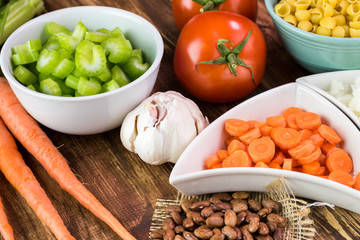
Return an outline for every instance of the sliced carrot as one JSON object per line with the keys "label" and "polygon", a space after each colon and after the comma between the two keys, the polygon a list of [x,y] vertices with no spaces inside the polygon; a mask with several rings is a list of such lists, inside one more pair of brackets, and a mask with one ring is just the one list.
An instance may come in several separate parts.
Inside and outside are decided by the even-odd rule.
{"label": "sliced carrot", "polygon": [[355,189],[360,190],[360,172],[358,172],[355,178],[355,182],[354,187]]}
{"label": "sliced carrot", "polygon": [[259,128],[261,126],[265,125],[265,122],[260,121],[256,120],[250,120],[248,121],[247,121],[249,125],[249,129],[255,128]]}
{"label": "sliced carrot", "polygon": [[297,114],[290,114],[286,119],[285,117],[286,122],[286,126],[290,128],[292,128],[298,130],[300,129],[297,124],[296,119]]}
{"label": "sliced carrot", "polygon": [[313,131],[312,131],[308,129],[303,129],[299,130],[299,131],[301,135],[301,141],[303,141],[307,140],[313,135]]}
{"label": "sliced carrot", "polygon": [[247,132],[249,128],[249,123],[246,121],[239,119],[227,119],[225,122],[225,130],[232,136],[240,136]]}
{"label": "sliced carrot", "polygon": [[296,146],[300,143],[301,138],[301,134],[297,131],[294,129],[281,127],[277,127],[273,129],[271,133],[271,136],[276,145],[282,149],[288,149],[292,148]]}
{"label": "sliced carrot", "polygon": [[251,129],[239,137],[241,142],[242,142],[247,145],[249,145],[251,141],[254,141],[252,140],[257,139],[261,137],[261,134],[259,128],[255,128]]}
{"label": "sliced carrot", "polygon": [[221,161],[220,163],[214,164],[212,168],[213,169],[222,168],[223,167]]}
{"label": "sliced carrot", "polygon": [[293,168],[292,163],[293,163],[293,159],[291,158],[285,158],[283,163],[282,165],[282,169],[286,170],[290,170],[290,172]]}
{"label": "sliced carrot", "polygon": [[4,239],[7,240],[12,240],[16,239],[14,237],[13,229],[11,226],[8,221],[7,215],[6,215],[4,207],[2,203],[1,198],[0,199],[0,232]]}
{"label": "sliced carrot", "polygon": [[329,142],[334,145],[336,145],[342,141],[341,137],[339,136],[335,130],[327,125],[323,124],[321,124],[318,129],[319,132],[322,137],[323,137]]}
{"label": "sliced carrot", "polygon": [[269,167],[266,163],[262,162],[257,162],[254,167],[266,168],[270,168]]}
{"label": "sliced carrot", "polygon": [[273,127],[271,127],[265,124],[265,125],[260,126],[259,129],[262,136],[270,136],[271,134],[271,130],[272,132]]}
{"label": "sliced carrot", "polygon": [[326,164],[326,155],[323,153],[322,152],[318,160],[318,162],[319,162],[321,166],[325,166]]}
{"label": "sliced carrot", "polygon": [[319,175],[318,177],[324,178],[325,179],[329,179],[329,175]]}
{"label": "sliced carrot", "polygon": [[274,158],[271,160],[271,162],[280,164],[280,166],[283,162],[285,158],[285,154],[283,152],[279,151],[275,154]]}
{"label": "sliced carrot", "polygon": [[284,116],[280,115],[275,115],[277,116],[270,116],[266,118],[266,124],[271,127],[286,127],[286,121]]}
{"label": "sliced carrot", "polygon": [[349,172],[341,170],[336,170],[331,172],[330,172],[329,176],[329,180],[330,180],[343,184],[347,186],[352,187],[354,186],[354,179],[352,175]]}
{"label": "sliced carrot", "polygon": [[318,176],[322,176],[330,174],[329,173],[329,172],[325,166],[321,166],[320,165],[319,170],[316,175]]}
{"label": "sliced carrot", "polygon": [[320,147],[325,141],[325,139],[318,133],[316,133],[309,137],[309,141],[310,140],[315,144],[313,145],[318,146]]}
{"label": "sliced carrot", "polygon": [[299,159],[298,158],[298,163],[302,165],[304,164],[308,164],[314,161],[317,161],[320,157],[322,153],[320,147],[316,147],[314,151],[310,154],[306,156]]}
{"label": "sliced carrot", "polygon": [[220,159],[217,154],[214,154],[205,159],[205,164],[208,169],[212,169],[215,164],[221,163]]}
{"label": "sliced carrot", "polygon": [[336,147],[335,145],[329,142],[327,142],[325,141],[321,146],[321,151],[326,155],[333,149],[337,148]]}
{"label": "sliced carrot", "polygon": [[228,146],[232,140],[237,139],[235,140],[239,140],[239,138],[234,136],[230,136],[226,137],[224,142],[226,147],[227,146]]}
{"label": "sliced carrot", "polygon": [[313,143],[313,142],[309,140],[305,140],[295,147],[288,150],[288,152],[292,158],[297,159],[299,159],[305,157],[309,155],[314,151],[316,147]]}
{"label": "sliced carrot", "polygon": [[234,152],[238,150],[244,150],[244,151],[246,150],[246,146],[239,140],[235,139],[233,139],[229,144],[227,147],[228,155],[230,155]]}
{"label": "sliced carrot", "polygon": [[273,162],[271,162],[267,165],[271,168],[278,169],[282,169],[281,165],[277,163]]}
{"label": "sliced carrot", "polygon": [[326,165],[329,171],[332,172],[336,170],[340,170],[348,172],[351,172],[353,168],[353,164],[352,160],[346,151],[340,148],[334,148],[334,149],[330,151],[327,155],[326,160]]}
{"label": "sliced carrot", "polygon": [[229,156],[229,154],[227,150],[224,150],[220,149],[222,150],[217,150],[217,154],[220,161],[222,161]]}
{"label": "sliced carrot", "polygon": [[248,147],[248,152],[251,157],[253,162],[255,163],[260,162],[268,163],[271,161],[275,154],[275,145],[273,141],[269,138],[263,137],[251,141]]}
{"label": "sliced carrot", "polygon": [[293,114],[296,114],[304,112],[305,111],[297,107],[290,107],[286,108],[283,112],[282,114],[286,119],[289,115]]}
{"label": "sliced carrot", "polygon": [[313,175],[319,175],[319,173],[320,167],[321,167],[319,162],[317,161],[313,161],[307,164],[303,164],[302,166],[302,170],[300,170],[304,173],[310,174]]}
{"label": "sliced carrot", "polygon": [[301,129],[306,129],[313,130],[317,128],[321,125],[321,119],[319,115],[315,113],[311,112],[303,112],[298,114],[297,113],[296,120],[297,126]]}
{"label": "sliced carrot", "polygon": [[241,150],[237,150],[226,158],[226,159],[223,160],[222,165],[224,167],[250,167],[252,164],[252,162],[248,155],[245,151]]}

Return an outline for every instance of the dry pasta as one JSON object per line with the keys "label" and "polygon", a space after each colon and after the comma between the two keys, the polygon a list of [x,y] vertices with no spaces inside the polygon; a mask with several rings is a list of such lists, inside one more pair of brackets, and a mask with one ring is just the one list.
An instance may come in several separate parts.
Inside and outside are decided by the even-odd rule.
{"label": "dry pasta", "polygon": [[325,36],[338,37],[344,38],[345,37],[360,37],[360,0],[281,0],[275,5],[274,9],[275,13],[285,20],[288,23],[305,31],[311,32]]}

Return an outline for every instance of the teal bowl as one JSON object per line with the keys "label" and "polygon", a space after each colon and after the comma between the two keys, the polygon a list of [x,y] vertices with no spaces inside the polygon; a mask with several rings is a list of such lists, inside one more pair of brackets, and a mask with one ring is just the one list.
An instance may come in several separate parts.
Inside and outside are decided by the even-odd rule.
{"label": "teal bowl", "polygon": [[265,4],[277,30],[278,34],[287,50],[294,59],[303,67],[309,71],[314,73],[318,73],[341,70],[349,70],[360,69],[360,38],[340,38],[324,36],[302,30],[288,23],[275,13],[274,6],[280,1],[276,0],[265,0]]}

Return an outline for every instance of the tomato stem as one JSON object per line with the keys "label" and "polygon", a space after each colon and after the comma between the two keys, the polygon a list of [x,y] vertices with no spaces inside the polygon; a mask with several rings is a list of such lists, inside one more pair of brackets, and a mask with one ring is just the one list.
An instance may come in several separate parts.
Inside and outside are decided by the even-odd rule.
{"label": "tomato stem", "polygon": [[227,0],[191,0],[194,2],[199,4],[203,6],[200,10],[200,12],[204,12],[209,11],[218,10],[217,6],[225,2]]}
{"label": "tomato stem", "polygon": [[[217,46],[218,50],[221,55],[222,56],[214,60],[207,61],[203,61],[199,62],[195,65],[195,69],[197,70],[197,65],[200,64],[227,64],[231,73],[236,77],[237,77],[237,66],[242,66],[247,68],[250,70],[253,84],[256,86],[255,80],[254,79],[253,70],[252,66],[245,63],[239,56],[240,53],[246,44],[250,37],[252,32],[252,30],[251,29],[245,39],[238,44],[235,48],[233,48],[234,44],[229,40],[223,39],[219,39],[217,42]],[[233,46],[229,48],[224,44],[229,43]]]}

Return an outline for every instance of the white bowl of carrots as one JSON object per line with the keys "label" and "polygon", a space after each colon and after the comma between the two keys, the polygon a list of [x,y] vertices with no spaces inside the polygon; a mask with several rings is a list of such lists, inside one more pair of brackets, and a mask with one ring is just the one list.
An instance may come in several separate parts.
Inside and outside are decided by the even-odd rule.
{"label": "white bowl of carrots", "polygon": [[266,192],[265,186],[279,178],[284,177],[296,196],[322,201],[360,213],[358,205],[360,198],[360,153],[358,145],[360,141],[360,132],[354,123],[338,108],[325,98],[310,88],[298,83],[291,83],[269,90],[242,103],[225,113],[213,122],[193,140],[180,157],[171,173],[169,182],[180,191],[189,195],[237,191],[255,191]]}
{"label": "white bowl of carrots", "polygon": [[[18,28],[8,39],[3,46],[1,53],[1,68],[17,97],[26,110],[40,123],[49,128],[63,133],[85,135],[104,132],[120,126],[125,116],[144,99],[150,95],[156,81],[163,53],[163,41],[159,32],[150,22],[138,15],[121,9],[99,6],[82,6],[68,8],[50,12],[37,17]],[[11,60],[13,46],[25,44],[29,40],[41,39],[43,41],[47,37],[44,30],[45,23],[52,22],[63,25],[72,31],[80,20],[89,30],[93,31],[104,28],[108,30],[112,30],[118,27],[122,30],[127,39],[131,42],[133,49],[139,48],[143,51],[144,59],[150,66],[145,73],[128,84],[115,90],[90,96],[72,97],[54,96],[31,90],[15,79],[13,75],[13,68]]]}

